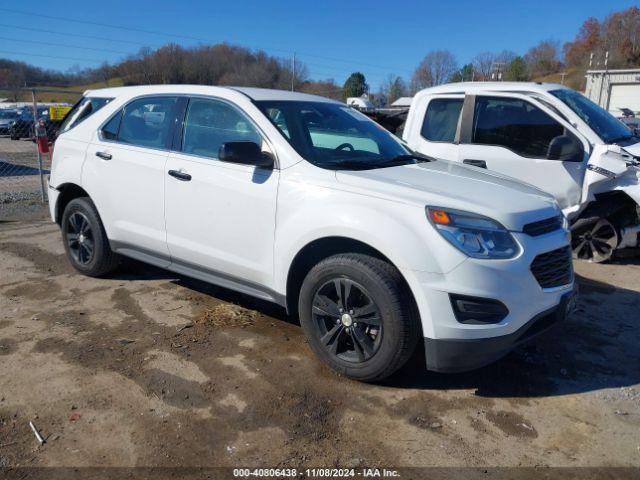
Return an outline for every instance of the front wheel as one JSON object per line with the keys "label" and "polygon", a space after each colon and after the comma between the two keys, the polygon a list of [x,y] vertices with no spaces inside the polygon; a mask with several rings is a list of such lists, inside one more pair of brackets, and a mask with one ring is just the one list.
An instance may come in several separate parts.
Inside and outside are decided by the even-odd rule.
{"label": "front wheel", "polygon": [[390,264],[377,258],[360,254],[340,254],[325,259],[312,268],[303,282],[299,299],[299,309],[301,324],[312,349],[327,365],[345,376],[362,381],[379,381],[389,376],[405,364],[414,352],[417,343],[419,328],[417,311],[407,287],[398,271]]}
{"label": "front wheel", "polygon": [[602,263],[611,260],[620,242],[620,236],[618,230],[612,222],[604,218],[596,218],[594,219],[579,219],[572,227],[572,244],[573,258],[578,259],[587,260],[596,263]]}

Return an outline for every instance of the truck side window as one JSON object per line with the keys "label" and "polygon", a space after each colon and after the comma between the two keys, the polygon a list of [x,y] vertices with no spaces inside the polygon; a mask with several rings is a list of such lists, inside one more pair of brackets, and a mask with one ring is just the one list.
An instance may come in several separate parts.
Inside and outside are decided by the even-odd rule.
{"label": "truck side window", "polygon": [[477,97],[474,115],[472,141],[475,144],[496,145],[505,147],[524,157],[546,158],[549,145],[552,139],[564,134],[564,127],[550,116],[532,104],[523,100],[513,98],[493,97]]}
{"label": "truck side window", "polygon": [[434,99],[429,102],[421,130],[421,135],[426,139],[430,141],[441,142],[454,142],[456,132],[459,118],[463,103],[463,99],[442,98],[440,99]]}

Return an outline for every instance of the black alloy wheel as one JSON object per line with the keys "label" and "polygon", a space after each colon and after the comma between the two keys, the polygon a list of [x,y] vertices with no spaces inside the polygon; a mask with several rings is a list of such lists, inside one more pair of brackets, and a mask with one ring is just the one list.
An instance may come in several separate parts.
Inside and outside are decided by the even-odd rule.
{"label": "black alloy wheel", "polygon": [[69,215],[66,226],[66,239],[70,253],[80,265],[88,265],[93,258],[95,244],[93,234],[89,220],[83,213],[77,211]]}
{"label": "black alloy wheel", "polygon": [[379,350],[383,334],[381,311],[365,287],[348,278],[340,277],[325,282],[315,293],[312,304],[312,318],[320,334],[320,341],[329,354],[347,362],[360,363],[371,359]]}

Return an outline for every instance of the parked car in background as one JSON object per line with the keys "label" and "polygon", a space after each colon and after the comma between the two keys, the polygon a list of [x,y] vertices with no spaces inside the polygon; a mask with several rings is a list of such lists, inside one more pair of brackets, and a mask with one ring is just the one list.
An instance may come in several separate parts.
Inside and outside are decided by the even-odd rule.
{"label": "parked car in background", "polygon": [[639,204],[640,196],[640,138],[619,120],[578,92],[556,84],[494,82],[448,84],[423,90],[414,97],[408,113],[402,136],[410,148],[424,154],[504,174],[532,185],[553,195],[572,225],[572,245],[574,257],[597,262],[609,260],[617,249],[640,246]]}
{"label": "parked car in background", "polygon": [[632,130],[636,135],[640,136],[640,118],[636,117],[638,112],[635,112],[630,109],[626,108],[621,108],[622,114],[620,120]]}
{"label": "parked car in background", "polygon": [[[330,367],[356,380],[375,381],[391,375],[410,358],[418,342],[425,342],[427,369],[446,372],[468,370],[488,364],[568,315],[574,302],[574,280],[568,234],[560,208],[551,195],[498,174],[417,155],[361,113],[341,103],[313,95],[260,89],[175,85],[114,88],[92,91],[68,114],[55,143],[49,187],[49,202],[52,219],[59,224],[69,261],[81,274],[103,276],[117,268],[120,254],[279,304],[299,318],[311,348]],[[76,113],[87,101],[102,106],[81,117]]]}
{"label": "parked car in background", "polygon": [[17,109],[0,109],[0,135],[9,135],[10,128],[15,122],[19,116]]}
{"label": "parked car in background", "polygon": [[[35,137],[34,130],[34,119],[33,108],[26,107],[19,111],[18,117],[9,128],[9,134],[12,140],[18,140],[24,138],[28,138],[32,139]],[[44,122],[47,132],[48,137],[52,139],[54,136],[58,125],[50,119],[48,107],[37,108],[38,119]]]}

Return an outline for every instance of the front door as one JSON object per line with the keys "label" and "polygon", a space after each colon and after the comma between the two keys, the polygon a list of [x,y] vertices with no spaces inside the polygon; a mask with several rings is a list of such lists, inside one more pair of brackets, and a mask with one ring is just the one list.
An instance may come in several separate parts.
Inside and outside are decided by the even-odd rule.
{"label": "front door", "polygon": [[233,282],[239,281],[247,285],[271,285],[273,281],[273,249],[277,191],[279,171],[240,164],[223,162],[218,159],[219,148],[224,142],[251,141],[263,146],[263,137],[257,128],[240,109],[224,100],[208,98],[191,98],[187,107],[180,139],[174,147],[178,150],[169,155],[165,171],[167,241],[173,266],[178,271],[182,268],[214,275]]}
{"label": "front door", "polygon": [[483,167],[512,177],[535,186],[553,195],[562,209],[567,209],[580,203],[586,162],[589,154],[575,161],[561,161],[548,158],[549,147],[553,139],[560,136],[567,135],[581,142],[585,152],[589,152],[589,145],[573,127],[548,108],[523,95],[493,93],[475,96],[473,115],[464,115],[464,121],[470,123],[461,125],[461,132],[459,158],[461,162]]}
{"label": "front door", "polygon": [[407,142],[412,149],[438,159],[457,161],[459,147],[456,136],[464,99],[463,95],[442,95],[444,96],[431,97],[426,103],[419,106],[415,114],[416,118],[422,121],[420,128],[411,128]]}

